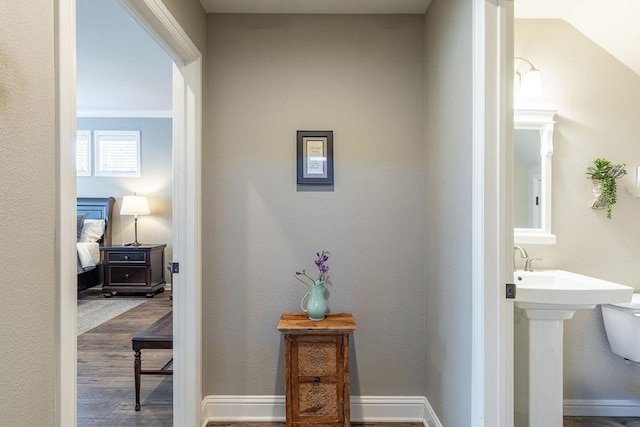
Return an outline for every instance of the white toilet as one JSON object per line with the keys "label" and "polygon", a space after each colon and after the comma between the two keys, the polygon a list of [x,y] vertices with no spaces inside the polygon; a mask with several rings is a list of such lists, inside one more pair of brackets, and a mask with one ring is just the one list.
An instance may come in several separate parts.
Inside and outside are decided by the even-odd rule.
{"label": "white toilet", "polygon": [[631,302],[625,303],[602,305],[602,311],[606,333],[612,352],[624,358],[640,364],[640,293],[634,293]]}

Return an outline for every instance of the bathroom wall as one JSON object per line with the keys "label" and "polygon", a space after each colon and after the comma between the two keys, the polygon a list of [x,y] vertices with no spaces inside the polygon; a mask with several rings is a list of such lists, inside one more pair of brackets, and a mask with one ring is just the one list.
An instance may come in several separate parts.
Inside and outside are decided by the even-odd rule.
{"label": "bathroom wall", "polygon": [[[553,231],[557,236],[556,246],[526,245],[529,255],[542,257],[539,268],[560,268],[633,286],[640,291],[640,229],[638,222],[640,199],[633,198],[623,187],[636,183],[636,166],[640,165],[640,77],[564,21],[556,20],[515,20],[515,55],[531,60],[542,72],[543,95],[535,104],[557,109],[553,162]],[[565,322],[564,394],[566,404],[585,399],[587,404],[600,400],[632,401],[640,416],[640,367],[625,364],[622,358],[610,352],[602,321],[600,307],[593,310],[577,312],[572,320]],[[626,163],[629,174],[618,181],[618,203],[614,206],[612,219],[607,219],[604,211],[591,209],[591,185],[585,175],[586,169],[596,157],[603,157],[615,163]],[[524,321],[516,325],[516,333],[526,325]],[[516,364],[519,359],[521,348],[516,348]]]}

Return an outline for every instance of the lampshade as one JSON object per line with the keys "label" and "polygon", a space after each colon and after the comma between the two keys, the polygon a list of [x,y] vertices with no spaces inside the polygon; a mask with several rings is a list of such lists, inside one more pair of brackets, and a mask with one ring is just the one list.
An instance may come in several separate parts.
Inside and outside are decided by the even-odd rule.
{"label": "lampshade", "polygon": [[529,61],[523,58],[515,57],[514,60],[514,95],[518,98],[523,98],[528,99],[540,96],[542,92],[542,87],[541,72]]}
{"label": "lampshade", "polygon": [[148,203],[147,198],[143,196],[124,196],[122,201],[120,213],[122,215],[149,215],[150,211]]}

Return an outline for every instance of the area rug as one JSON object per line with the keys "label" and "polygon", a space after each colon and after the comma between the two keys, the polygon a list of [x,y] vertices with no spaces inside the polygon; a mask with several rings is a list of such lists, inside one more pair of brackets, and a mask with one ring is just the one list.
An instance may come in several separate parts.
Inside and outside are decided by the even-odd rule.
{"label": "area rug", "polygon": [[77,334],[78,336],[98,326],[139,305],[143,304],[147,300],[119,299],[110,299],[106,300],[79,300],[77,306]]}

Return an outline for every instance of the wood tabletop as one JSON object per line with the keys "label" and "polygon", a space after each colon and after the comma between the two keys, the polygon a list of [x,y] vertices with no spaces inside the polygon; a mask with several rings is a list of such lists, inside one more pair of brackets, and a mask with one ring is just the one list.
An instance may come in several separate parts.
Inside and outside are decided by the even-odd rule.
{"label": "wood tabletop", "polygon": [[313,321],[309,319],[306,313],[283,313],[278,324],[277,329],[282,332],[290,334],[320,334],[329,332],[340,333],[349,333],[355,330],[356,326],[352,314],[348,313],[328,313],[325,319],[320,321]]}
{"label": "wood tabletop", "polygon": [[134,350],[137,350],[135,346],[139,346],[144,342],[172,342],[173,337],[172,310],[143,331],[135,335],[132,339]]}

